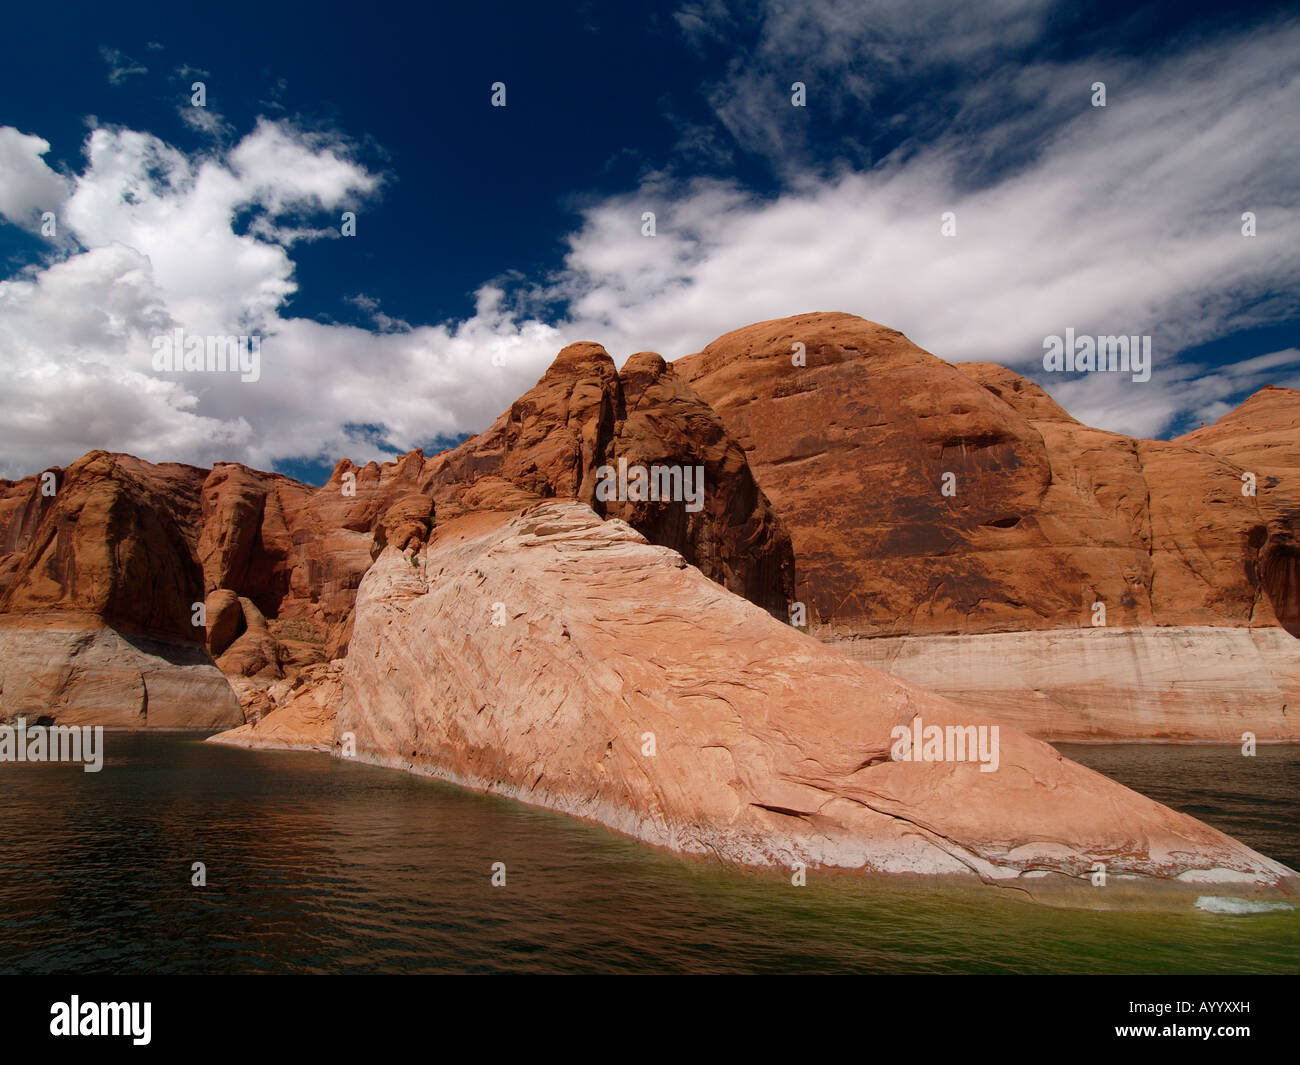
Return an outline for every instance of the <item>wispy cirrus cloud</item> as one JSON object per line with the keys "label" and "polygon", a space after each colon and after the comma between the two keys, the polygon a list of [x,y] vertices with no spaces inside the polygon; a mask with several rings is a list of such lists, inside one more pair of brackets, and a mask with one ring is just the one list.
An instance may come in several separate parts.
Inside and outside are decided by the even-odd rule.
{"label": "wispy cirrus cloud", "polygon": [[108,68],[108,80],[111,85],[119,86],[123,84],[132,76],[148,74],[148,68],[130,57],[118,49],[105,45],[101,45],[99,50],[101,58]]}
{"label": "wispy cirrus cloud", "polygon": [[[798,3],[691,0],[674,14],[685,40],[698,49],[721,46],[733,52],[723,70],[703,90],[716,117],[740,149],[763,156],[786,178],[846,165],[869,166],[883,144],[893,144],[901,127],[922,137],[954,122],[979,98],[990,104],[998,93],[987,88],[1026,60],[1049,31],[1054,11],[1068,17],[1069,6],[1050,0],[994,0],[976,5],[956,5],[942,0],[804,0]],[[805,85],[808,105],[800,110],[791,106],[791,88],[796,81]],[[826,152],[828,131],[835,150]]]}

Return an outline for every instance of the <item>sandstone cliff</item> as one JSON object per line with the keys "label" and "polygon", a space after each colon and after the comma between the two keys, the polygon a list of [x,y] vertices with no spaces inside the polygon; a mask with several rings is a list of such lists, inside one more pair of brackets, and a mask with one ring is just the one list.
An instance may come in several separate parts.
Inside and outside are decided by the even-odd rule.
{"label": "sandstone cliff", "polygon": [[194,603],[202,602],[202,572],[188,544],[200,518],[199,494],[205,471],[175,464],[154,466],[132,458],[93,452],[64,470],[0,486],[0,543],[6,552],[0,560],[0,718],[127,727],[227,727],[243,719],[237,699],[204,648],[204,627],[195,625]]}
{"label": "sandstone cliff", "polygon": [[[1013,631],[1090,626],[1094,603],[1105,603],[1107,625],[1214,625],[1276,627],[1294,614],[1300,394],[1268,389],[1269,428],[1277,442],[1264,450],[1243,440],[1258,439],[1258,396],[1212,429],[1173,441],[1140,440],[1089,428],[1073,420],[1037,386],[1002,367],[984,364],[951,365],[916,347],[902,334],[848,314],[808,314],[747,326],[674,363],[746,450],[756,479],[790,530],[798,563],[797,597],[810,607],[811,619],[842,634],[885,635]],[[1262,471],[1258,497],[1242,495],[1245,455]],[[796,343],[805,349],[806,367],[791,364]]]}
{"label": "sandstone cliff", "polygon": [[[1300,668],[1296,482],[1300,481],[1300,396],[1268,388],[1213,425],[1171,442],[1136,440],[1079,425],[1032,382],[994,364],[947,365],[889,330],[847,315],[818,314],[749,326],[672,365],[649,351],[631,356],[620,373],[598,343],[570,344],[533,388],[483,432],[446,453],[357,466],[344,459],[320,489],[230,463],[206,470],[95,452],[49,477],[0,484],[0,712],[136,724],[229,724],[236,711],[212,659],[234,687],[247,717],[280,704],[303,673],[347,656],[361,577],[387,548],[417,552],[437,523],[479,511],[515,511],[543,499],[575,499],[674,550],[719,584],[783,618],[794,601],[805,605],[810,631],[855,657],[1054,739],[1123,738],[1230,741],[1251,730],[1261,740],[1300,740]],[[624,468],[701,470],[705,487],[697,508],[672,500],[601,496],[601,471]]]}
{"label": "sandstone cliff", "polygon": [[1252,529],[1252,545],[1257,550],[1249,570],[1262,588],[1277,618],[1292,635],[1300,637],[1300,490],[1300,392],[1267,386],[1214,423],[1173,441],[1213,452],[1254,478],[1262,532],[1258,525]]}
{"label": "sandstone cliff", "polygon": [[[672,366],[652,352],[631,356],[620,374],[599,344],[573,344],[489,429],[447,452],[358,467],[344,459],[321,489],[228,463],[206,470],[95,452],[50,476],[0,483],[0,716],[141,727],[234,727],[219,742],[326,751],[437,776],[595,820],[652,843],[731,862],[967,878],[1087,905],[1121,903],[1135,887],[1295,895],[1294,874],[1215,831],[1072,764],[1013,726],[1057,738],[1296,739],[1296,654],[1296,394],[1268,389],[1214,426],[1171,442],[1132,440],[1079,425],[1031,383],[999,367],[945,365],[896,333],[844,315],[814,315],[749,327]],[[1000,729],[997,763],[894,761],[894,730],[923,723],[957,735]],[[610,472],[699,470],[698,495],[608,494]],[[783,622],[793,601],[806,603],[815,640]],[[1103,862],[1113,887],[1099,897],[1086,876]],[[963,706],[907,681],[962,696]]]}
{"label": "sandstone cliff", "polygon": [[[468,511],[517,507],[542,498],[578,498],[631,522],[654,542],[678,549],[709,577],[775,612],[783,612],[793,587],[793,559],[788,534],[755,483],[739,446],[727,436],[717,416],[657,355],[634,356],[621,376],[598,344],[575,344],[561,351],[541,380],[485,431],[449,451],[426,458],[418,449],[393,462],[360,467],[342,460],[324,487],[314,491],[287,479],[232,466],[217,467],[203,488],[204,524],[199,546],[208,595],[215,595],[222,636],[212,649],[229,675],[256,679],[252,687],[238,682],[244,693],[295,676],[299,669],[347,654],[356,588],[375,557],[388,546],[410,551],[422,544],[436,522]],[[595,490],[599,469],[622,458],[634,463],[702,467],[707,488],[703,510],[689,514],[679,501],[597,501]],[[258,610],[266,624],[251,621],[246,601]]]}
{"label": "sandstone cliff", "polygon": [[[783,617],[793,590],[794,561],[788,533],[755,482],[741,447],[728,435],[718,416],[658,354],[643,351],[630,357],[620,374],[601,345],[583,342],[565,347],[540,382],[483,433],[430,460],[427,467],[441,511],[452,515],[465,507],[465,492],[477,483],[500,482],[541,498],[572,498],[593,506],[602,515],[624,518],[656,544],[673,548],[715,581]],[[598,470],[616,466],[621,459],[629,465],[703,468],[704,488],[703,510],[691,512],[678,500],[597,499]],[[517,506],[519,493],[505,495],[498,505]],[[481,498],[467,501],[471,508],[485,505]]]}
{"label": "sandstone cliff", "polygon": [[[1217,423],[1174,441],[1140,440],[1091,428],[1074,420],[1037,385],[998,365],[944,363],[890,329],[845,314],[809,314],[745,327],[674,363],[746,450],[755,478],[789,528],[797,562],[796,599],[806,605],[811,631],[858,658],[1056,739],[1133,738],[1228,741],[1252,730],[1260,740],[1300,740],[1300,644],[1295,644],[1300,593],[1300,393],[1267,388]],[[1246,473],[1254,474],[1256,495],[1242,493]]]}

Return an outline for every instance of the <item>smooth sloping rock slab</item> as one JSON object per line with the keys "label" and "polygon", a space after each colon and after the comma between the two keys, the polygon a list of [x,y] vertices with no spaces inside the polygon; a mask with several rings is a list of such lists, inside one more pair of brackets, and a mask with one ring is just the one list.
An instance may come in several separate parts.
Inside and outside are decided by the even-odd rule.
{"label": "smooth sloping rock slab", "polygon": [[307,666],[293,681],[284,681],[265,690],[246,678],[240,679],[242,701],[247,707],[248,723],[209,738],[209,742],[245,748],[327,752],[332,751],[339,696],[341,692],[341,662]]}
{"label": "smooth sloping rock slab", "polygon": [[[1088,905],[1109,905],[1132,889],[1180,884],[1194,896],[1207,883],[1232,882],[1234,894],[1295,894],[1295,874],[1217,831],[1063,758],[1048,745],[1001,725],[998,770],[984,773],[977,763],[891,761],[891,729],[920,716],[925,725],[989,724],[989,719],[863,664],[781,623],[617,520],[602,522],[582,503],[547,501],[517,514],[478,514],[439,527],[415,563],[392,548],[380,556],[361,584],[335,734],[336,750],[353,741],[362,760],[438,777],[589,819],[654,844],[735,863],[836,868],[871,873],[971,876],[1047,898],[1066,893]],[[1110,887],[1091,888],[1087,873],[1105,862]]]}

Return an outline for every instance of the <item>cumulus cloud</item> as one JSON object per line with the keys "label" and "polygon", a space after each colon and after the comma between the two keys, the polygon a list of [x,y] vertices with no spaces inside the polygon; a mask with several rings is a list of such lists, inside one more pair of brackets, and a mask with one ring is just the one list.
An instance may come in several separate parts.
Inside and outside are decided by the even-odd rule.
{"label": "cumulus cloud", "polygon": [[0,127],[0,213],[11,222],[33,232],[40,232],[41,216],[48,211],[59,212],[68,194],[68,182],[45,163],[43,158],[50,150],[50,144],[41,137],[22,133],[12,127]]}
{"label": "cumulus cloud", "polygon": [[[286,246],[303,235],[295,219],[374,194],[381,180],[351,160],[340,142],[263,122],[225,156],[188,156],[148,133],[103,127],[90,131],[84,172],[66,187],[38,161],[49,145],[10,129],[0,130],[0,154],[27,182],[6,184],[2,212],[12,221],[28,221],[31,204],[59,192],[62,219],[84,249],[37,273],[0,283],[0,339],[8,385],[0,404],[7,429],[4,473],[11,475],[70,460],[94,446],[125,450],[148,458],[206,462],[223,456],[268,464],[288,454],[313,453],[328,433],[291,443],[292,424],[281,433],[268,428],[268,419],[295,420],[313,401],[302,385],[321,373],[302,323],[282,322],[278,312],[296,287]],[[153,369],[153,338],[179,326],[192,335],[265,334],[266,386],[254,392],[235,378],[159,374]],[[281,331],[287,344],[307,345],[276,363],[271,355]],[[235,232],[236,213],[257,211],[249,232]],[[334,410],[336,427],[349,419],[347,412]]]}
{"label": "cumulus cloud", "polygon": [[[382,180],[353,161],[341,141],[278,123],[262,122],[225,154],[188,156],[149,133],[98,127],[86,139],[84,171],[63,194],[66,222],[86,249],[32,275],[0,283],[0,348],[8,384],[0,402],[7,433],[1,473],[11,477],[72,460],[93,447],[123,450],[154,460],[238,460],[266,468],[287,459],[350,456],[360,461],[392,457],[377,435],[406,447],[492,420],[503,396],[513,397],[530,386],[560,342],[553,326],[513,319],[502,307],[502,289],[484,285],[471,320],[454,325],[410,327],[365,304],[379,328],[370,330],[282,316],[283,305],[296,289],[288,247],[311,231],[298,220],[324,216],[336,223],[341,209],[377,193]],[[153,370],[153,339],[179,326],[188,335],[261,335],[261,374],[256,383],[242,383],[235,374],[171,374]],[[13,159],[38,161],[49,145],[6,129],[0,137]],[[31,194],[6,199],[6,217],[24,217]],[[252,211],[246,232],[236,232],[235,217]],[[384,434],[358,432],[353,426],[382,425]]]}
{"label": "cumulus cloud", "polygon": [[198,413],[196,397],[186,391],[180,381],[163,379],[149,371],[150,337],[169,328],[173,322],[146,256],[123,244],[94,248],[48,268],[34,281],[0,282],[0,349],[4,354],[5,386],[0,411],[5,427],[5,474],[12,476],[67,462],[92,449],[104,447],[162,459],[168,449],[180,461],[222,449],[246,447],[254,437],[251,426],[240,417],[226,419]]}

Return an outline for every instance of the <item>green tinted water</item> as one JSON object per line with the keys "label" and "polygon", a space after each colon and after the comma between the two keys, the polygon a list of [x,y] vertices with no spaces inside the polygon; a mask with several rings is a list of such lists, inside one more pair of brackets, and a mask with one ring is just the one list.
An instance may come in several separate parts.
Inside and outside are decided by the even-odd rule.
{"label": "green tinted water", "polygon": [[[798,889],[783,875],[725,869],[656,851],[596,826],[419,778],[313,755],[233,750],[173,736],[108,735],[106,769],[95,775],[67,765],[0,765],[0,971],[207,972],[471,971],[553,972],[1182,973],[1300,972],[1300,915],[1137,914],[1058,910],[982,892],[902,890],[843,876],[812,877]],[[1253,761],[1228,748],[1093,747],[1068,752],[1224,828],[1280,859],[1297,865],[1297,754],[1295,748],[1263,748]],[[194,861],[206,863],[207,887],[190,886]],[[506,887],[491,886],[492,863],[506,863]]]}

